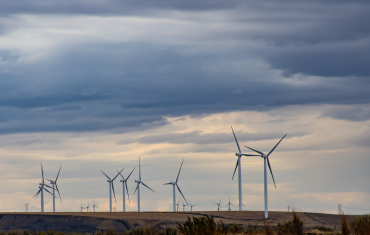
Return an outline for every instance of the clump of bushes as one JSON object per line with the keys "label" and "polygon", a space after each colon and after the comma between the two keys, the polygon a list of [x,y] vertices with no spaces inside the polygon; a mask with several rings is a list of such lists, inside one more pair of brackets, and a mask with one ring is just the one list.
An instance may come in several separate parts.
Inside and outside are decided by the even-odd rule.
{"label": "clump of bushes", "polygon": [[349,222],[349,228],[351,232],[355,235],[370,235],[370,214],[365,214],[367,215],[358,216],[360,217],[355,218]]}
{"label": "clump of bushes", "polygon": [[304,235],[303,223],[299,217],[297,213],[297,212],[294,211],[292,212],[293,216],[293,220],[280,224],[282,223],[278,223],[275,229],[276,234],[279,235]]}
{"label": "clump of bushes", "polygon": [[333,229],[323,226],[315,226],[310,229],[314,230],[318,230],[324,232],[333,232]]}
{"label": "clump of bushes", "polygon": [[178,223],[177,227],[180,233],[184,235],[219,235],[242,234],[262,234],[263,230],[258,228],[256,225],[252,226],[253,225],[248,225],[247,229],[243,229],[243,226],[238,224],[225,225],[222,221],[216,223],[213,216],[207,216],[202,217],[193,217],[192,220],[189,216],[183,225]]}

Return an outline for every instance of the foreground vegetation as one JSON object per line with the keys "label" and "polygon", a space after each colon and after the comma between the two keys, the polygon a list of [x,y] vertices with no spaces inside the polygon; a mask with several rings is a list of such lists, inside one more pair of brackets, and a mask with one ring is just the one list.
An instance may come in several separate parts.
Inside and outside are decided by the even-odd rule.
{"label": "foreground vegetation", "polygon": [[213,217],[206,216],[202,217],[193,217],[192,219],[188,217],[184,224],[178,224],[177,228],[166,227],[166,229],[150,228],[136,228],[120,233],[109,231],[97,231],[94,233],[66,233],[51,230],[43,231],[39,231],[31,233],[26,230],[18,230],[0,231],[0,235],[229,235],[233,234],[252,235],[299,235],[312,234],[353,235],[370,235],[370,216],[369,214],[358,217],[350,221],[347,221],[345,215],[341,215],[341,231],[333,231],[333,229],[322,226],[318,226],[312,227],[309,231],[305,231],[303,224],[297,213],[292,211],[293,218],[291,221],[280,223],[274,229],[270,227],[266,220],[264,223],[264,227],[259,227],[256,225],[249,225],[246,227],[236,224],[226,225],[221,221],[217,223],[215,222]]}

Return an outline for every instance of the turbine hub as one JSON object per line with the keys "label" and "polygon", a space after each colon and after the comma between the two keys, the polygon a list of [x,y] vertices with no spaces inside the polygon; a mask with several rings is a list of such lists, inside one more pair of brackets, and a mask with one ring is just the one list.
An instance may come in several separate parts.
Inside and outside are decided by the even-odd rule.
{"label": "turbine hub", "polygon": [[239,157],[243,155],[240,153],[235,153],[235,155]]}
{"label": "turbine hub", "polygon": [[138,180],[135,180],[135,183],[140,183],[142,181]]}
{"label": "turbine hub", "polygon": [[262,154],[261,157],[263,158],[267,158],[268,156],[264,154]]}

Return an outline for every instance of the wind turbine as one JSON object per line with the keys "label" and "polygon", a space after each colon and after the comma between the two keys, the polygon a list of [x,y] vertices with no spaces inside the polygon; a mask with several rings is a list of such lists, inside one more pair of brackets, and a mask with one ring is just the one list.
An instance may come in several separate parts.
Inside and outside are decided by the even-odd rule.
{"label": "wind turbine", "polygon": [[93,210],[95,214],[95,208],[97,208],[99,207],[95,205],[94,198],[93,201]]}
{"label": "wind turbine", "polygon": [[89,211],[89,200],[88,202],[88,206],[86,208],[88,213]]}
{"label": "wind turbine", "polygon": [[179,204],[180,200],[179,198],[177,205],[176,203],[177,209],[177,213],[179,210]]}
{"label": "wind turbine", "polygon": [[221,199],[219,203],[213,203],[217,205],[218,205],[218,209],[216,210],[220,211],[221,206],[220,205],[222,198]]}
{"label": "wind turbine", "polygon": [[[239,145],[236,137],[232,127],[231,128],[236,142],[239,152],[235,154],[238,157],[236,165],[232,179],[233,180],[237,167],[238,169],[238,182],[239,200],[239,211],[242,211],[242,191],[241,174],[241,156],[257,156],[259,155],[243,154],[241,152],[240,147]],[[239,165],[239,169],[238,167]]]}
{"label": "wind turbine", "polygon": [[81,211],[82,213],[84,208],[85,209],[82,205],[82,201],[81,204]]}
{"label": "wind turbine", "polygon": [[135,181],[137,184],[137,186],[134,193],[135,195],[136,191],[138,191],[138,195],[137,193],[138,199],[138,212],[140,212],[140,186],[139,188],[140,184],[142,184],[149,189],[154,192],[153,190],[144,183],[141,180],[140,160],[140,156],[139,158],[139,180],[135,180]]}
{"label": "wind turbine", "polygon": [[55,197],[56,199],[55,193],[55,189],[56,189],[59,195],[59,197],[62,203],[62,200],[60,194],[60,193],[57,186],[57,182],[61,168],[61,165],[56,178],[55,181],[54,181],[47,179],[50,183],[51,185],[52,183],[53,195],[52,193],[53,197],[53,212],[55,212]]}
{"label": "wind turbine", "polygon": [[176,191],[175,186],[176,186],[178,190],[184,199],[186,203],[187,203],[187,202],[177,183],[178,181],[181,170],[184,160],[183,158],[183,160],[179,170],[177,178],[175,182],[170,182],[163,185],[172,185],[173,187],[173,211],[176,212]]}
{"label": "wind turbine", "polygon": [[41,163],[40,162],[42,174],[42,183],[39,183],[39,188],[38,192],[34,195],[34,199],[35,197],[37,198],[40,193],[41,195],[41,212],[44,212],[44,196],[43,192],[44,190],[48,192],[49,194],[53,195],[50,191],[45,188],[45,186],[50,188],[52,188],[44,183],[44,178],[43,167]]}
{"label": "wind turbine", "polygon": [[229,201],[227,205],[228,206],[228,210],[231,211],[230,205],[231,207],[231,205],[234,206],[230,201],[230,195],[229,197]]}
{"label": "wind turbine", "polygon": [[190,201],[191,213],[194,206],[197,206],[192,204],[191,203]]}
{"label": "wind turbine", "polygon": [[185,207],[189,205],[188,204],[184,204],[183,200],[182,202],[183,206],[183,211],[185,211]]}
{"label": "wind turbine", "polygon": [[264,158],[264,191],[265,209],[265,217],[267,220],[268,216],[268,207],[267,182],[267,169],[266,165],[268,165],[275,187],[276,189],[276,186],[269,159],[270,154],[273,152],[280,143],[286,136],[288,134],[285,134],[281,139],[271,150],[267,155],[259,151],[246,146],[245,147],[251,150],[260,154],[261,158]]}
{"label": "wind turbine", "polygon": [[[123,179],[119,181],[123,183],[123,212],[127,211],[125,209],[125,188],[126,186],[127,194],[129,200],[130,202],[129,196],[127,184],[127,181],[128,179],[136,168],[137,167],[135,167],[126,179],[123,177],[121,173],[120,174],[122,178]],[[118,170],[117,171],[118,173]]]}
{"label": "wind turbine", "polygon": [[[243,207],[247,208],[243,203],[242,206],[245,206]],[[238,203],[237,208],[239,205]]]}
{"label": "wind turbine", "polygon": [[109,183],[109,196],[110,208],[110,212],[112,212],[112,196],[111,193],[113,188],[113,192],[115,199],[116,200],[114,188],[113,182],[117,177],[123,170],[124,168],[112,179],[110,179],[102,170],[101,172],[108,178],[107,182]]}

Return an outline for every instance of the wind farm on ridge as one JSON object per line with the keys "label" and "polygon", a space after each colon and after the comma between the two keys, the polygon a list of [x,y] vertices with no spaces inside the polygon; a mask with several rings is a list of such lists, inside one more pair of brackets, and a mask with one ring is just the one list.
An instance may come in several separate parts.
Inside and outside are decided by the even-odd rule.
{"label": "wind farm on ridge", "polygon": [[[233,180],[237,169],[238,171],[238,200],[239,198],[238,210],[242,211],[244,206],[242,198],[241,161],[241,156],[250,157],[260,157],[264,159],[264,199],[265,207],[264,218],[268,220],[268,204],[267,181],[267,168],[268,166],[275,188],[276,188],[275,180],[273,175],[269,157],[272,153],[286,136],[286,133],[270,151],[267,155],[259,151],[247,146],[244,147],[259,154],[248,154],[242,153],[239,143],[232,127],[231,128],[238,152],[234,154],[238,157],[232,177]],[[136,166],[125,179],[122,174],[123,168],[120,171],[116,170],[117,174],[111,179],[107,174],[100,170],[102,174],[106,177],[109,187],[108,199],[109,201],[109,211],[113,213],[113,205],[112,194],[113,192],[114,202],[117,202],[114,186],[114,181],[118,176],[122,177],[121,183],[122,181],[123,203],[123,212],[126,212],[126,192],[127,194],[127,199],[130,201],[127,181],[130,177],[136,168]],[[41,163],[42,183],[39,184],[39,191],[33,196],[37,198],[40,194],[41,204],[41,212],[44,212],[44,191],[50,194],[53,199],[53,212],[55,212],[55,200],[56,196],[55,191],[57,191],[61,202],[62,203],[60,192],[57,185],[57,181],[61,170],[61,165],[55,180],[48,180],[52,186],[45,184],[43,167]],[[182,204],[182,211],[185,211],[185,207],[189,206],[192,212],[195,205],[189,203],[186,199],[178,184],[181,171],[185,158],[182,161],[175,181],[168,182],[163,185],[172,185],[173,196],[173,212],[179,212],[180,200],[176,203],[176,191],[178,191],[184,201],[181,200]],[[134,181],[137,185],[133,195],[137,194],[137,212],[141,212],[140,203],[140,184],[154,193],[156,192],[143,182],[141,178],[141,160],[139,156],[139,179]],[[213,204],[217,204],[217,211],[223,210],[221,204],[222,197],[219,202]],[[87,207],[83,207],[81,201],[81,213],[85,208],[88,213],[90,207],[89,206],[89,201]],[[229,200],[227,206],[230,212],[233,205],[230,201],[230,195]],[[97,207],[94,201],[93,208],[94,212]],[[48,188],[52,189],[52,193],[47,189]]]}

